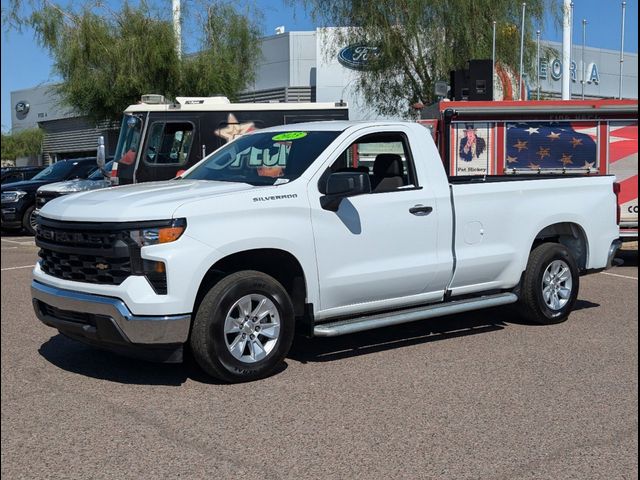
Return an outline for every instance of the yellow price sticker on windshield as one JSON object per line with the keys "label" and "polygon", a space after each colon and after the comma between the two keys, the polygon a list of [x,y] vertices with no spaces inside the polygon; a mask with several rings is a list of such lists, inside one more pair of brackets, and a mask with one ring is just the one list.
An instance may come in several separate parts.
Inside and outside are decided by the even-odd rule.
{"label": "yellow price sticker on windshield", "polygon": [[307,132],[285,132],[287,133],[283,133],[273,136],[272,139],[274,141],[287,141],[299,139],[304,137],[307,136]]}

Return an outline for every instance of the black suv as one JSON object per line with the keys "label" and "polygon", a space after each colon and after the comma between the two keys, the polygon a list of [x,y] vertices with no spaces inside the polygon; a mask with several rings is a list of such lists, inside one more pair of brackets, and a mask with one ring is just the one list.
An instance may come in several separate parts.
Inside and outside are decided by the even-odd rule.
{"label": "black suv", "polygon": [[45,168],[41,166],[25,166],[23,167],[2,167],[1,176],[1,182],[4,186],[4,184],[13,183],[30,179]]}
{"label": "black suv", "polygon": [[18,229],[23,228],[31,234],[35,234],[35,217],[34,213],[36,192],[39,187],[50,183],[79,178],[86,178],[97,168],[96,157],[90,157],[59,161],[47,167],[29,180],[1,185],[1,228],[6,229]]}

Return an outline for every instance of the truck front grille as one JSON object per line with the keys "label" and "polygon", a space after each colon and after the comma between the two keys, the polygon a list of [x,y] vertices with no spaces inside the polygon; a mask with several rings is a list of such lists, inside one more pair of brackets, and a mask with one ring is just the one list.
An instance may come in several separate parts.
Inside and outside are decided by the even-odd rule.
{"label": "truck front grille", "polygon": [[42,260],[41,267],[44,272],[52,276],[68,280],[98,284],[119,285],[132,273],[130,257],[110,257],[59,252],[45,248],[41,248],[39,255]]}
{"label": "truck front grille", "polygon": [[36,243],[40,248],[41,267],[44,272],[55,277],[73,281],[110,285],[120,285],[129,275],[140,274],[142,269],[139,246],[129,237],[128,231],[118,228],[109,228],[108,224],[69,222],[58,221],[39,217],[36,233]]}
{"label": "truck front grille", "polygon": [[40,264],[42,270],[49,275],[66,280],[105,285],[119,285],[130,276],[144,276],[157,294],[162,295],[167,294],[167,277],[163,266],[160,271],[156,261],[142,260],[140,247],[130,236],[131,231],[144,228],[171,225],[173,220],[145,222],[114,223],[94,222],[74,222],[54,220],[39,215],[36,231],[36,244],[40,249],[39,255],[41,259]]}

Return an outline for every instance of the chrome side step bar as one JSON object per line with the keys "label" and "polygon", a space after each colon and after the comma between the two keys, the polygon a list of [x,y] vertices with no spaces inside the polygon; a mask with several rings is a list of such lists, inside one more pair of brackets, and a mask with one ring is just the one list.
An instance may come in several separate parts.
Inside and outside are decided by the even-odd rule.
{"label": "chrome side step bar", "polygon": [[405,323],[475,310],[505,305],[514,303],[519,299],[515,293],[502,293],[461,300],[409,309],[397,312],[393,312],[360,317],[328,323],[319,324],[314,327],[314,336],[323,337],[330,337],[348,334]]}

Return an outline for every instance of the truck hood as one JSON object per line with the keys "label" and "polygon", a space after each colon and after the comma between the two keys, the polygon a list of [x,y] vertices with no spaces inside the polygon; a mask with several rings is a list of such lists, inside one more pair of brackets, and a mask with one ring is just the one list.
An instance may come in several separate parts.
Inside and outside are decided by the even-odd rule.
{"label": "truck hood", "polygon": [[76,179],[44,185],[38,189],[38,192],[51,192],[55,193],[66,194],[86,191],[110,187],[110,182],[107,180]]}
{"label": "truck hood", "polygon": [[62,196],[47,203],[40,211],[40,215],[47,218],[59,220],[93,222],[122,222],[170,219],[177,208],[188,202],[256,188],[250,184],[197,180],[170,180],[162,182],[155,182],[109,188]]}

